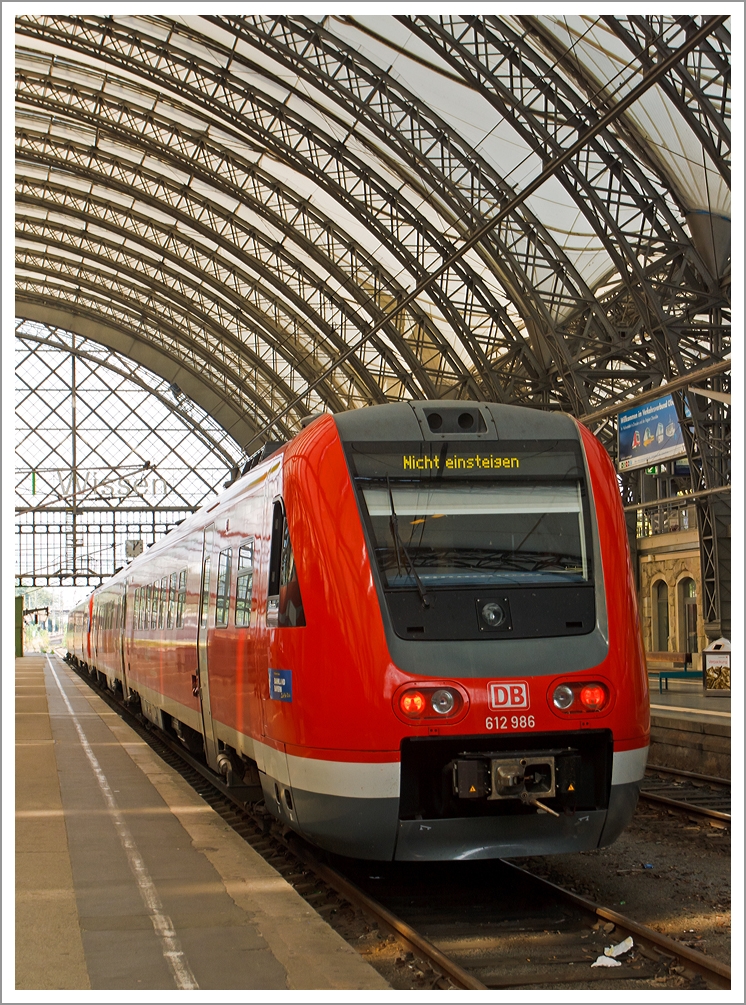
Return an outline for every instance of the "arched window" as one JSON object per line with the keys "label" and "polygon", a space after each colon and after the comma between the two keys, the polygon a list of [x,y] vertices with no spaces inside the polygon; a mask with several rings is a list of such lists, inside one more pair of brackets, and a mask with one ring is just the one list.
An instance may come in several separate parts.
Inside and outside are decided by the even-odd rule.
{"label": "arched window", "polygon": [[669,606],[668,585],[663,579],[654,584],[654,600],[656,616],[655,627],[654,650],[660,652],[668,652],[669,644]]}
{"label": "arched window", "polygon": [[685,578],[679,584],[679,634],[683,650],[687,652],[698,652],[698,637],[697,624],[698,618],[696,584],[692,578]]}

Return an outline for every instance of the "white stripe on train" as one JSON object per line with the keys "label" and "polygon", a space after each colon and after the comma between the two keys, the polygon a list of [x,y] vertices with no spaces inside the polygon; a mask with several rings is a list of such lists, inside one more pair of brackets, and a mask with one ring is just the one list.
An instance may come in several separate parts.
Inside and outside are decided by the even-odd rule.
{"label": "white stripe on train", "polygon": [[[353,762],[289,755],[254,740],[255,755],[260,770],[279,782],[292,788],[324,795],[366,798],[398,798],[400,789],[400,762]],[[612,786],[638,781],[644,776],[649,747],[645,746],[636,749],[613,753]]]}

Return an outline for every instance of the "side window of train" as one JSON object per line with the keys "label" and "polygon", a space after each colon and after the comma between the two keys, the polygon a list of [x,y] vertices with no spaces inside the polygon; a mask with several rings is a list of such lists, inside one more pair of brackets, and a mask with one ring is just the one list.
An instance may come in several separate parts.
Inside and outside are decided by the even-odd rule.
{"label": "side window of train", "polygon": [[249,626],[251,617],[251,604],[253,584],[253,563],[254,541],[251,539],[240,546],[238,553],[238,561],[236,595],[235,624],[240,627]]}
{"label": "side window of train", "polygon": [[165,576],[160,583],[159,613],[158,618],[158,628],[162,630],[165,626],[166,609],[168,602],[168,590],[169,578]]}
{"label": "side window of train", "polygon": [[151,592],[151,615],[150,626],[151,630],[157,629],[157,625],[159,601],[159,595],[160,591],[158,581],[152,585]]}
{"label": "side window of train", "polygon": [[178,588],[178,598],[176,612],[176,628],[183,628],[184,615],[186,604],[186,592],[187,570],[185,569],[179,573]]}
{"label": "side window of train", "polygon": [[209,607],[210,585],[210,573],[211,559],[209,556],[204,560],[202,592],[200,602],[200,626],[203,628],[207,626],[208,611]]}
{"label": "side window of train", "polygon": [[173,573],[170,578],[169,599],[167,615],[167,623],[166,627],[170,629],[174,627],[176,612],[178,589],[179,573]]}
{"label": "side window of train", "polygon": [[216,625],[223,627],[228,626],[229,613],[231,578],[232,550],[229,548],[220,552],[219,557],[216,604]]}
{"label": "side window of train", "polygon": [[267,624],[271,626],[292,627],[306,626],[302,601],[289,531],[282,502],[278,499],[273,505],[272,536],[269,575],[267,611]]}

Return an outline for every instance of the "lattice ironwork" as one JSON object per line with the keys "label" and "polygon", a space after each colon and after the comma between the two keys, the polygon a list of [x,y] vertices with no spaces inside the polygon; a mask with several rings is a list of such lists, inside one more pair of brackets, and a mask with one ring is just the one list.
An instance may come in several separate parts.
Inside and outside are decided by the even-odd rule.
{"label": "lattice ironwork", "polygon": [[180,390],[118,355],[72,333],[21,320],[16,324],[16,452],[17,582],[19,586],[96,585],[127,562],[126,541],[152,543],[216,493],[244,458],[237,446],[211,418],[181,394]]}

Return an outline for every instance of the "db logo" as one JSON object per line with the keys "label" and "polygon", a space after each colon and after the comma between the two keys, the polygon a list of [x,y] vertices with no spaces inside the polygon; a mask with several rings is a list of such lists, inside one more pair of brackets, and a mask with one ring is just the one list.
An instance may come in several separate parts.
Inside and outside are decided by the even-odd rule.
{"label": "db logo", "polygon": [[524,681],[503,681],[488,683],[489,705],[491,709],[528,709],[530,706],[528,682]]}

